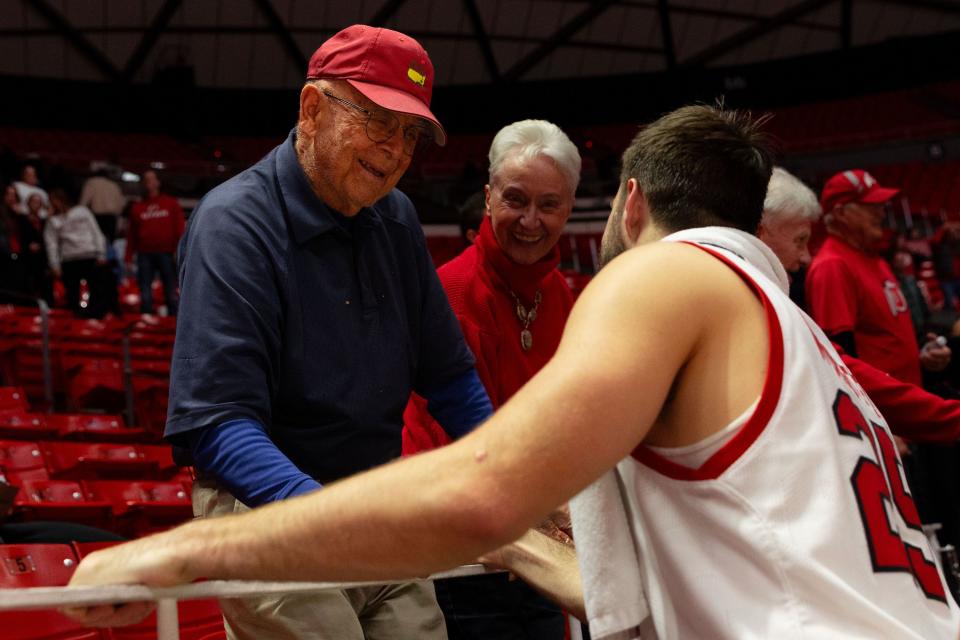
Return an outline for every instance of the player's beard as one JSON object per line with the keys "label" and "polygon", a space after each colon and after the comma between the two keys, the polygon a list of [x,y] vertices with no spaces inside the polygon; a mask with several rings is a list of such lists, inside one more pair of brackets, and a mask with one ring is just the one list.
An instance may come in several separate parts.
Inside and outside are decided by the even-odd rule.
{"label": "player's beard", "polygon": [[627,249],[623,236],[622,227],[623,206],[619,202],[615,200],[601,240],[599,267],[601,269],[621,253]]}

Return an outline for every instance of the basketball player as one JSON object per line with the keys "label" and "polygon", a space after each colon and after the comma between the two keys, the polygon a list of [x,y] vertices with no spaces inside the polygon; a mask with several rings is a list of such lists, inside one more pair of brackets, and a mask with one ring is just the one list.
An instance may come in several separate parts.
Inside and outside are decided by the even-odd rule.
{"label": "basketball player", "polygon": [[[646,593],[654,632],[661,638],[956,638],[960,619],[920,529],[885,423],[822,334],[786,297],[786,274],[773,253],[749,233],[758,228],[772,158],[751,121],[737,114],[699,105],[676,110],[640,132],[624,156],[620,187],[604,238],[603,255],[608,264],[577,301],[556,356],[484,426],[450,446],[350,478],[313,493],[241,515],[191,523],[173,531],[87,556],[71,584],[144,583],[163,586],[199,578],[373,580],[420,574],[451,567],[516,538],[561,503],[587,487],[612,486],[611,516],[592,528],[576,529],[587,614],[594,637],[636,637],[640,620],[633,594]],[[128,622],[144,616],[150,607],[137,604],[72,610],[71,615],[92,625]],[[628,541],[615,555],[602,545],[613,537]]]}

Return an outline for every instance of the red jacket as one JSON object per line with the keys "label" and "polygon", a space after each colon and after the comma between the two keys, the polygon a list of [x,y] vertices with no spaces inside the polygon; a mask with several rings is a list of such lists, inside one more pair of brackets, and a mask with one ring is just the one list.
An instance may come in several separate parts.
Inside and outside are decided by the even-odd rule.
{"label": "red jacket", "polygon": [[[476,369],[495,410],[502,405],[551,359],[556,350],[573,303],[573,297],[565,279],[556,268],[559,263],[559,250],[556,246],[547,256],[534,265],[522,266],[513,263],[497,244],[488,218],[484,218],[476,243],[437,271],[469,346],[476,359]],[[426,401],[415,394],[404,415],[403,452],[407,454],[434,448],[450,442],[450,438],[426,411]],[[526,309],[531,309],[537,290],[542,294],[535,319],[528,326],[533,338],[531,350],[526,351],[521,348],[520,334],[523,327],[518,317],[516,295]]]}
{"label": "red jacket", "polygon": [[185,223],[183,211],[176,199],[163,193],[153,198],[147,198],[134,204],[130,215],[128,228],[125,261],[131,263],[134,253],[162,253],[175,254],[180,237],[183,235]]}
{"label": "red jacket", "polygon": [[848,355],[834,342],[833,346],[841,356],[844,363],[884,417],[894,434],[915,442],[953,443],[960,440],[960,401],[945,399],[930,393],[918,386],[901,381],[861,360]]}

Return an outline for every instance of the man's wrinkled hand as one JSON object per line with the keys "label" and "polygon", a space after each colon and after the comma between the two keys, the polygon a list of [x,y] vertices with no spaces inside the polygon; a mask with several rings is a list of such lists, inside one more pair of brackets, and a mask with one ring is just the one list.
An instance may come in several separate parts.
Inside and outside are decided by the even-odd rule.
{"label": "man's wrinkled hand", "polygon": [[[72,587],[135,584],[158,587],[171,586],[191,581],[186,562],[174,552],[166,533],[94,552],[82,560],[68,586]],[[63,613],[81,624],[100,627],[121,626],[137,623],[149,615],[156,608],[153,602],[132,602],[115,605],[97,605],[63,608]]]}

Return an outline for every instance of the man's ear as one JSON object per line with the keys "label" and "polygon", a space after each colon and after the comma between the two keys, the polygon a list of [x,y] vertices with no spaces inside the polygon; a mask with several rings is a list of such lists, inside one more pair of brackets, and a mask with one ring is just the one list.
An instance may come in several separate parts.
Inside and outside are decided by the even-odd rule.
{"label": "man's ear", "polygon": [[490,217],[491,213],[490,201],[491,197],[491,188],[489,184],[484,185],[485,203],[485,215]]}
{"label": "man's ear", "polygon": [[321,93],[319,87],[311,83],[303,85],[300,96],[300,106],[298,124],[298,128],[304,135],[312,137],[316,131],[316,121],[320,111],[320,103]]}
{"label": "man's ear", "polygon": [[631,242],[635,243],[644,229],[651,223],[649,205],[643,192],[636,179],[630,178],[626,184],[627,193],[624,203],[624,211],[622,219],[623,231],[625,235]]}

